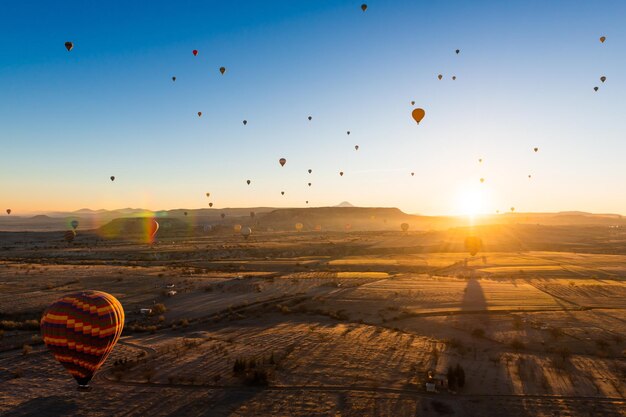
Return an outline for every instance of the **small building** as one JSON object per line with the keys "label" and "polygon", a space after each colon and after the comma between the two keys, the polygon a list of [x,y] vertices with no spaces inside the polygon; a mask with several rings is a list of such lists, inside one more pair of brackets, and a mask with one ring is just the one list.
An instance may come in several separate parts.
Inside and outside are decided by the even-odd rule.
{"label": "small building", "polygon": [[152,313],[152,309],[148,308],[141,308],[140,310],[140,314],[147,315],[151,314]]}
{"label": "small building", "polygon": [[175,284],[173,283],[169,283],[164,287],[169,288],[174,288],[175,286]]}
{"label": "small building", "polygon": [[170,296],[171,297],[176,295],[177,293],[177,291],[173,290],[171,290],[167,292],[167,296]]}

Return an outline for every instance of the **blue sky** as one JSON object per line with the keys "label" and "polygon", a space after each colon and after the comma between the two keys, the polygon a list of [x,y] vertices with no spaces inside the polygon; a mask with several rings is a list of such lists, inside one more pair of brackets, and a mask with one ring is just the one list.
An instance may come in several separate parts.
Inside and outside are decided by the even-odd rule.
{"label": "blue sky", "polygon": [[[0,26],[0,203],[18,212],[131,207],[157,209],[206,207],[208,190],[215,207],[240,206],[305,206],[333,205],[345,200],[364,206],[395,206],[412,213],[451,214],[474,210],[488,212],[516,207],[518,211],[580,210],[626,214],[625,130],[622,123],[625,113],[625,2],[551,1],[370,1],[364,14],[358,1],[305,1],[62,2],[22,1],[2,4]],[[419,127],[411,120],[411,99],[427,113]],[[68,40],[76,45],[70,53],[63,46]],[[283,169],[278,163],[280,156],[289,160]],[[222,65],[228,69],[223,77],[218,70]]]}

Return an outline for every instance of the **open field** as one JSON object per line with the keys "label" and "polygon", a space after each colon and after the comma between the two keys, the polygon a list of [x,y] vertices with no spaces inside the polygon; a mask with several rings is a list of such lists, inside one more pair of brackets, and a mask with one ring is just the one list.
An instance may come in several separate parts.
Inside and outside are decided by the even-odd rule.
{"label": "open field", "polygon": [[[557,247],[508,250],[509,242],[494,243],[473,258],[458,249],[457,233],[336,232],[315,233],[260,232],[247,242],[231,233],[220,232],[203,236],[173,236],[153,245],[80,234],[73,245],[62,244],[54,233],[0,234],[0,267],[0,415],[172,416],[177,415],[235,416],[283,415],[288,416],[626,416],[626,258],[621,240],[608,252],[569,250],[566,236]],[[77,392],[74,380],[56,363],[38,338],[37,322],[44,308],[61,295],[83,289],[106,290],[122,301],[127,317],[124,333],[112,355],[92,383],[92,392]],[[427,370],[441,373],[460,363],[467,374],[465,386],[455,392],[428,393],[425,388]],[[250,381],[248,372],[233,372],[235,361],[242,361],[267,376],[267,382]],[[140,315],[139,308],[154,308],[161,303],[165,309],[153,315]],[[178,292],[168,297],[168,287]]]}

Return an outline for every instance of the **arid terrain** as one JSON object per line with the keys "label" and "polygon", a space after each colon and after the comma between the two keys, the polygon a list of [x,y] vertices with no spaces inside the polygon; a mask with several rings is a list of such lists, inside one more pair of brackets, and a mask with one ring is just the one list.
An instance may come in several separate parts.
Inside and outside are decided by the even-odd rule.
{"label": "arid terrain", "polygon": [[[65,243],[62,231],[0,232],[0,416],[10,416],[464,416],[626,416],[626,234],[623,228],[599,224],[520,224],[509,220],[505,224],[418,231],[382,230],[314,230],[315,222],[306,223],[303,232],[256,225],[249,240],[232,231],[230,223],[221,227],[162,227],[153,245],[129,235],[105,233],[110,224],[94,230],[79,231],[73,243]],[[75,382],[42,344],[37,323],[47,305],[62,295],[82,289],[107,291],[122,301],[126,314],[124,333],[107,362],[92,382],[90,392],[77,391]],[[427,371],[443,375],[458,364],[465,368],[465,386],[454,391],[426,392]],[[485,248],[472,257],[463,247],[463,239],[470,234],[482,236]]]}

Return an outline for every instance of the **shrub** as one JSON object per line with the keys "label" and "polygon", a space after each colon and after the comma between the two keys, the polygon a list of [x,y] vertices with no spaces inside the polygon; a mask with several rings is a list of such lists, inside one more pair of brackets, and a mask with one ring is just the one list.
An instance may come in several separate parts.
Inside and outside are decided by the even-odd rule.
{"label": "shrub", "polygon": [[516,350],[521,350],[525,348],[525,347],[524,343],[520,340],[516,338],[510,342],[510,347]]}
{"label": "shrub", "polygon": [[164,304],[160,303],[156,304],[155,304],[152,310],[154,315],[160,315],[166,312],[167,310],[167,309]]}

